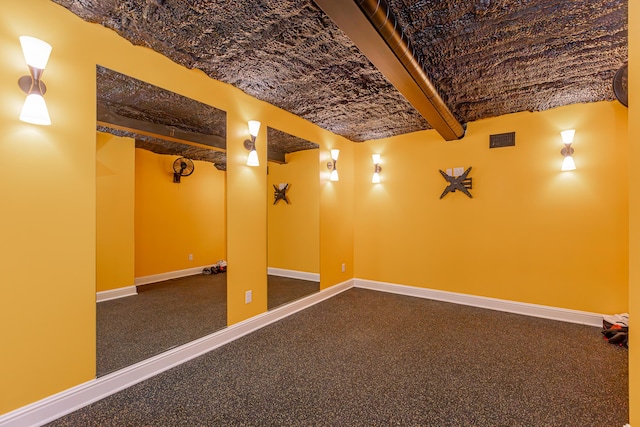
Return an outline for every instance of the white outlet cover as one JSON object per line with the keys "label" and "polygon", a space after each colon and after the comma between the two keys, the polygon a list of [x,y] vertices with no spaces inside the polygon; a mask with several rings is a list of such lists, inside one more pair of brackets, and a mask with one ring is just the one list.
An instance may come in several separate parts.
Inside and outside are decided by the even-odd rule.
{"label": "white outlet cover", "polygon": [[250,303],[252,300],[252,292],[253,291],[249,290],[245,292],[245,303]]}
{"label": "white outlet cover", "polygon": [[452,168],[447,168],[446,170],[446,174],[450,176],[453,176]]}
{"label": "white outlet cover", "polygon": [[454,173],[453,177],[454,176],[458,177],[464,173],[464,167],[455,167],[453,171]]}

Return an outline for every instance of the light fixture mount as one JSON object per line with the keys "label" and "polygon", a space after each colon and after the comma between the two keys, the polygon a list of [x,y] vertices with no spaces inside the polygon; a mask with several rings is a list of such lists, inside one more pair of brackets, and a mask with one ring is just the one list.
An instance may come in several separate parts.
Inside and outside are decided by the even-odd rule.
{"label": "light fixture mount", "polygon": [[574,153],[574,148],[569,145],[571,144],[564,145],[566,146],[562,148],[561,153],[564,157],[568,156],[572,156]]}
{"label": "light fixture mount", "polygon": [[38,79],[39,80],[34,80],[31,75],[24,75],[19,78],[18,83],[19,86],[22,91],[27,94],[31,93],[32,88],[37,81],[37,88],[39,89],[39,93],[43,95],[46,93],[47,89],[45,84],[42,80]]}

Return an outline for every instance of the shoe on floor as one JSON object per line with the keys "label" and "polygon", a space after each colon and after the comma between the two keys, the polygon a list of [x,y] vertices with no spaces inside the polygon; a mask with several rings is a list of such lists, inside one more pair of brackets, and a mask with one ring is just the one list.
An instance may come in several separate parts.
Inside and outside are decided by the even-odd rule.
{"label": "shoe on floor", "polygon": [[623,314],[605,315],[603,316],[603,320],[608,323],[613,325],[617,324],[626,327],[628,327],[629,318],[629,314],[627,313],[621,313]]}

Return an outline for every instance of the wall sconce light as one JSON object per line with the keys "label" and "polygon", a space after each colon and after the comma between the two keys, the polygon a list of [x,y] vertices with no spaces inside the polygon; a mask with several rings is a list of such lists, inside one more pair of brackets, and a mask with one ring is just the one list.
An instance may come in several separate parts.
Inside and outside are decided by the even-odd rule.
{"label": "wall sconce light", "polygon": [[30,71],[30,75],[21,76],[17,83],[27,96],[20,115],[20,120],[29,123],[40,125],[50,125],[51,122],[46,104],[43,96],[46,92],[46,87],[41,78],[49,58],[52,48],[48,43],[33,37],[25,36],[20,36],[20,41],[25,59]]}
{"label": "wall sconce light", "polygon": [[248,122],[249,132],[252,139],[244,141],[244,146],[249,152],[249,153],[246,165],[250,166],[259,166],[259,161],[258,156],[256,150],[255,143],[261,124],[259,121],[252,120]]}
{"label": "wall sconce light", "polygon": [[380,173],[382,169],[380,165],[380,154],[372,154],[372,158],[374,166],[374,171],[371,182],[375,184],[375,183],[379,183],[381,182],[379,173]]}
{"label": "wall sconce light", "polygon": [[560,151],[564,158],[561,169],[563,171],[571,171],[576,169],[576,165],[572,156],[575,150],[570,146],[573,141],[575,130],[566,130],[561,132],[561,136],[565,147]]}
{"label": "wall sconce light", "polygon": [[330,177],[330,181],[339,181],[339,177],[336,165],[339,155],[339,150],[337,149],[332,149],[331,152],[331,159],[333,160],[327,163],[327,167],[331,172]]}

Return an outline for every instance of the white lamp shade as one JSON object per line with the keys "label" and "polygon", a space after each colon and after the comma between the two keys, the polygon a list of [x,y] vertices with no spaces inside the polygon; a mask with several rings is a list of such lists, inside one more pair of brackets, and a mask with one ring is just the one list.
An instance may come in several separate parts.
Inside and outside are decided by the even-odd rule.
{"label": "white lamp shade", "polygon": [[259,161],[258,156],[256,150],[251,150],[248,157],[247,161],[247,165],[250,166],[259,166]]}
{"label": "white lamp shade", "polygon": [[339,150],[337,149],[332,149],[331,152],[331,157],[332,159],[337,161],[339,156]]}
{"label": "white lamp shade", "polygon": [[33,37],[25,36],[21,36],[20,41],[26,62],[30,66],[44,70],[48,61],[52,48],[48,43]]}
{"label": "white lamp shade", "polygon": [[564,144],[568,144],[572,143],[574,138],[575,130],[571,129],[572,130],[566,130],[561,132],[561,136]]}
{"label": "white lamp shade", "polygon": [[576,166],[573,157],[569,155],[569,156],[564,157],[564,158],[561,169],[563,171],[571,171],[576,169]]}
{"label": "white lamp shade", "polygon": [[45,101],[41,94],[29,94],[26,99],[19,117],[21,121],[33,124],[42,125],[50,125],[51,122]]}
{"label": "white lamp shade", "polygon": [[331,171],[330,177],[330,181],[339,181],[339,178],[338,171],[335,169]]}
{"label": "white lamp shade", "polygon": [[372,177],[372,183],[376,184],[381,182],[379,173],[375,172]]}
{"label": "white lamp shade", "polygon": [[372,158],[374,165],[376,165],[380,163],[381,154],[372,154]]}
{"label": "white lamp shade", "polygon": [[259,121],[252,120],[248,122],[249,132],[253,137],[257,137],[261,124]]}

